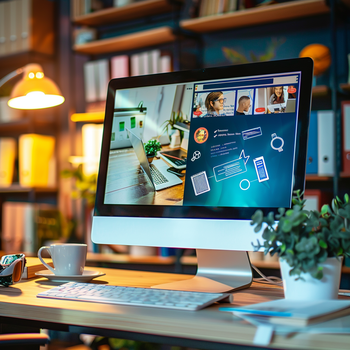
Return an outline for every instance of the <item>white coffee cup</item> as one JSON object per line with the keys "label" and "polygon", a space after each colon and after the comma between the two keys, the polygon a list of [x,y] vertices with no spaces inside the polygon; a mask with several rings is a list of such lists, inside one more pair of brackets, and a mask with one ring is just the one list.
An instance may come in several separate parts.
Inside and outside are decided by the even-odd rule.
{"label": "white coffee cup", "polygon": [[[46,267],[56,275],[61,276],[67,276],[82,275],[83,273],[86,260],[87,248],[87,244],[82,244],[68,243],[66,244],[52,244],[49,246],[44,246],[40,248],[38,252],[38,256],[40,260],[44,265]],[[53,261],[54,268],[48,265],[43,259],[41,255],[43,250],[47,250],[51,257]]]}

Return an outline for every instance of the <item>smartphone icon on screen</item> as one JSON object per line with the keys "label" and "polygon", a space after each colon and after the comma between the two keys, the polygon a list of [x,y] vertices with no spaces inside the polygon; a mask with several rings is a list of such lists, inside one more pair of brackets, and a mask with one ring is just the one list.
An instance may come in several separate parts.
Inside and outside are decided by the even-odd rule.
{"label": "smartphone icon on screen", "polygon": [[265,163],[264,158],[263,156],[256,158],[253,160],[255,167],[256,172],[258,177],[258,181],[261,182],[269,180],[269,178]]}

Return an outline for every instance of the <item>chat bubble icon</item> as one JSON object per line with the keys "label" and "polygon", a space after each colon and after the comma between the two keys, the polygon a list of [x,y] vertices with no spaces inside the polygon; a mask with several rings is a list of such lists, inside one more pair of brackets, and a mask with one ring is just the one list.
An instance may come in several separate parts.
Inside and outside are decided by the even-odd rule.
{"label": "chat bubble icon", "polygon": [[216,181],[218,182],[243,173],[247,171],[246,165],[245,158],[240,158],[217,166],[213,168]]}
{"label": "chat bubble icon", "polygon": [[247,140],[251,138],[257,137],[262,135],[262,132],[261,127],[258,127],[243,131],[242,130],[242,134],[243,140]]}

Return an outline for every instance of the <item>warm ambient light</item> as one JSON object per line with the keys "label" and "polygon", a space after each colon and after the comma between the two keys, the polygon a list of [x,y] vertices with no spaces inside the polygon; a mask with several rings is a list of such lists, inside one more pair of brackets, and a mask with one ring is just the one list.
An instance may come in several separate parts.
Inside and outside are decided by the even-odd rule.
{"label": "warm ambient light", "polygon": [[40,109],[47,108],[59,105],[64,102],[64,97],[57,95],[49,95],[44,93],[40,91],[33,91],[24,96],[20,96],[16,98],[12,99],[8,101],[8,105],[13,108],[20,109]]}
{"label": "warm ambient light", "polygon": [[9,79],[6,80],[6,76],[1,82],[0,86],[10,79],[23,72],[23,78],[15,86],[12,91],[8,105],[13,108],[20,109],[40,109],[52,107],[62,104],[65,100],[56,84],[50,79],[44,76],[43,70],[41,66],[37,64],[29,64],[15,72],[8,75]]}

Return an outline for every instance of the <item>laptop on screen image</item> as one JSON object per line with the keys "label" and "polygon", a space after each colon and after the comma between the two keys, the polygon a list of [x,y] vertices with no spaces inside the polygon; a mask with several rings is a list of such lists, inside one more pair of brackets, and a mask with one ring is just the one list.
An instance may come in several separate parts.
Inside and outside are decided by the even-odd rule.
{"label": "laptop on screen image", "polygon": [[148,161],[147,156],[145,152],[144,147],[142,140],[133,133],[128,129],[126,129],[133,148],[143,170],[146,176],[152,184],[155,190],[157,191],[181,184],[182,184],[182,180],[177,176],[168,172],[167,169],[170,167],[162,160],[155,160],[150,164]]}

